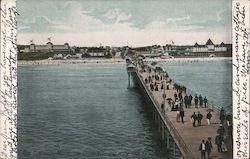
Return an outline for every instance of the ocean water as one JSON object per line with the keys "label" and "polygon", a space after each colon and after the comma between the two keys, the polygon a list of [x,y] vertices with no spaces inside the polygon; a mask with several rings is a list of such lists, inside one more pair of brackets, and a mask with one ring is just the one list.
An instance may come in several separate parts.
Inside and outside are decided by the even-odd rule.
{"label": "ocean water", "polygon": [[[141,158],[150,159],[167,158],[166,148],[162,143],[150,118],[144,110],[144,100],[138,91],[134,89],[127,89],[128,82],[125,64],[102,64],[64,64],[42,65],[18,65],[18,159],[106,159],[114,158],[133,159]],[[169,76],[179,82],[184,84],[189,88],[198,93],[207,96],[208,100],[219,106],[222,105],[226,106],[231,104],[231,62],[227,60],[225,61],[209,62],[196,62],[163,64],[164,68],[168,71]]]}
{"label": "ocean water", "polygon": [[138,158],[166,158],[166,149],[162,144],[149,118],[144,110],[144,103],[140,94],[134,89],[127,89],[128,84],[125,64],[60,64],[56,65],[22,65],[18,66],[18,101],[18,159],[96,159],[129,158],[133,159]]}
{"label": "ocean water", "polygon": [[232,60],[220,60],[220,61],[190,62],[186,62],[166,63],[162,64],[164,70],[168,72],[168,74],[175,82],[183,85],[187,87],[193,95],[197,94],[207,98],[209,103],[214,106],[214,109],[219,110],[222,106],[228,113],[232,113]]}

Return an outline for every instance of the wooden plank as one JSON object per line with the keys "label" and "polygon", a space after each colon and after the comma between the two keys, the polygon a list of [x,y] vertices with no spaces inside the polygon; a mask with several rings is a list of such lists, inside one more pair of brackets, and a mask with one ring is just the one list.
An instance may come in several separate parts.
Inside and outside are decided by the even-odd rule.
{"label": "wooden plank", "polygon": [[[176,116],[177,112],[172,111],[163,113],[161,110],[160,105],[163,101],[163,96],[164,90],[159,89],[159,91],[151,91],[149,85],[144,82],[148,76],[157,75],[161,75],[154,72],[148,73],[147,70],[144,73],[140,68],[138,69],[137,73],[140,79],[144,86],[147,91],[150,91],[149,95],[154,102],[156,107],[158,107],[158,111],[161,115],[161,117],[166,121],[165,124],[170,122],[174,130],[168,130],[171,132],[175,132],[179,134],[181,139],[182,140],[175,138],[175,135],[172,135],[182,153],[186,151],[182,150],[187,148],[189,152],[191,152],[194,158],[200,158],[199,146],[203,138],[206,141],[208,137],[212,138],[213,149],[211,154],[212,158],[223,158],[228,159],[232,158],[232,149],[230,146],[228,152],[224,153],[217,153],[217,145],[215,145],[215,140],[216,132],[219,126],[219,112],[212,112],[212,117],[210,126],[208,125],[206,119],[206,115],[208,111],[208,108],[195,108],[194,103],[192,103],[191,108],[184,108],[185,114],[184,123],[180,122],[176,122]],[[203,116],[202,125],[198,127],[193,127],[190,118],[193,113],[199,111]],[[167,95],[166,99],[170,98],[174,99],[174,94],[177,90],[174,90],[173,84],[169,85],[170,90],[165,90],[166,95]],[[177,143],[184,140],[185,144],[179,144]],[[165,125],[170,129],[172,128],[168,125]],[[166,82],[166,80],[163,80],[159,82]],[[185,147],[180,146],[185,145]],[[184,92],[182,95],[184,96]]]}

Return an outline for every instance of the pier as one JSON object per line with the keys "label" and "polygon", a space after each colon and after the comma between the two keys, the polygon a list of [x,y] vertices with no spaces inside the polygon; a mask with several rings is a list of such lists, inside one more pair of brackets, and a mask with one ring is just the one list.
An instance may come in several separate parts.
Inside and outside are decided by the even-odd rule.
{"label": "pier", "polygon": [[[215,139],[217,134],[217,130],[220,126],[219,112],[215,110],[208,106],[205,108],[203,103],[203,107],[197,106],[199,107],[195,107],[194,98],[192,101],[191,106],[187,108],[183,105],[184,110],[185,114],[184,119],[184,123],[177,121],[177,111],[172,111],[170,106],[168,103],[170,99],[175,99],[174,95],[177,91],[175,87],[176,85],[167,77],[166,72],[164,72],[162,68],[156,66],[152,67],[145,65],[142,59],[135,59],[129,58],[126,60],[127,64],[127,69],[129,77],[129,88],[131,84],[130,85],[131,74],[135,85],[140,88],[141,93],[148,104],[147,107],[150,113],[153,117],[154,121],[157,126],[162,139],[166,144],[167,150],[169,153],[170,158],[179,159],[201,159],[201,152],[198,150],[202,140],[206,140],[211,136],[213,149],[212,147],[211,155],[210,155],[212,159],[232,159],[232,153],[231,138],[226,140],[225,140],[228,150],[227,152],[217,152],[217,146],[215,143]],[[203,115],[203,118],[200,126],[193,127],[191,119],[193,112],[199,112]],[[209,126],[206,119],[207,112],[210,110],[212,114],[211,123]],[[149,80],[152,84],[152,81],[157,84],[158,90],[152,90]],[[186,95],[190,95],[188,91],[182,91],[181,93],[183,97]],[[225,134],[229,134],[228,129],[226,129]],[[157,81],[155,78],[156,76],[160,78]]]}

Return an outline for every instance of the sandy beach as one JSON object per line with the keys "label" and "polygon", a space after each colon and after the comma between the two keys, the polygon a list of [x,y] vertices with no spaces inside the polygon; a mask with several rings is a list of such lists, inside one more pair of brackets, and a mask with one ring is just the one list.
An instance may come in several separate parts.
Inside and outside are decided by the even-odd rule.
{"label": "sandy beach", "polygon": [[125,63],[125,60],[120,58],[118,59],[75,59],[59,60],[47,60],[49,59],[41,60],[32,60],[28,61],[24,60],[18,60],[18,64],[22,65],[31,64],[29,65],[44,64],[76,64],[93,63]]}
{"label": "sandy beach", "polygon": [[[125,63],[125,60],[120,58],[115,58],[117,59],[79,59],[61,60],[47,60],[49,59],[41,60],[28,61],[24,60],[18,60],[18,64],[21,65],[25,65],[30,64],[28,65],[46,64],[75,64],[94,63]],[[154,61],[159,62],[191,62],[208,61],[212,61],[229,60],[233,58],[231,57],[216,57],[212,58],[208,57],[202,58],[204,57],[199,57],[195,58],[170,58],[166,59],[158,58],[146,58],[145,61],[152,62]]]}

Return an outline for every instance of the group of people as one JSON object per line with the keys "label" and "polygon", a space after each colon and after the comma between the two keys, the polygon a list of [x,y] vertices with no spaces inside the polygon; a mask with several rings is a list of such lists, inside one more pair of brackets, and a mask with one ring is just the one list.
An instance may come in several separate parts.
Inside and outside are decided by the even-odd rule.
{"label": "group of people", "polygon": [[217,130],[217,136],[216,134],[215,144],[216,142],[218,152],[227,152],[228,150],[224,140],[225,133],[225,129],[223,125],[224,124],[220,124],[220,126]]}
{"label": "group of people", "polygon": [[[202,107],[207,107],[207,105],[208,101],[206,97],[203,98],[200,94],[199,96],[195,95],[194,98],[191,94],[189,95],[186,94],[186,88],[183,86],[179,86],[181,85],[174,84],[174,88],[176,91],[174,95],[174,99],[168,100],[167,104],[171,109],[171,111],[177,111],[176,120],[176,122],[180,122],[184,123],[184,120],[185,112],[183,107],[188,108],[192,107],[191,106],[193,98],[194,100],[195,108]],[[231,133],[227,135],[232,135],[232,117],[229,115],[225,115],[225,112],[223,108],[222,108],[220,112],[220,126],[217,130],[217,135],[215,138],[215,143],[217,147],[218,152],[225,152],[227,151],[227,147],[225,143],[225,130],[224,125],[226,119],[226,124],[228,127],[228,132]],[[161,75],[157,75],[156,71],[154,75],[149,75],[145,80],[146,83],[149,83],[150,89],[152,91],[159,91],[160,89],[164,89],[163,83],[160,82],[165,78]],[[199,147],[199,149],[201,153],[201,159],[206,159],[206,157],[210,159],[210,155],[213,147],[212,146],[211,137],[209,137],[206,142],[203,139]],[[193,127],[201,126],[201,124],[203,119],[203,115],[198,110],[197,114],[195,111],[191,116],[191,118]],[[210,125],[211,123],[212,113],[211,115],[211,110],[209,110],[206,115],[207,124]],[[165,113],[165,104],[162,104],[161,107],[164,111]],[[184,91],[185,96],[181,95]],[[164,98],[165,101],[166,96],[166,94],[163,98]],[[151,70],[148,71],[151,72]],[[169,89],[169,87],[166,88]]]}
{"label": "group of people", "polygon": [[[196,127],[196,120],[197,122],[197,126],[201,126],[201,122],[203,118],[203,116],[200,112],[199,110],[197,114],[195,112],[191,115],[191,119],[193,123],[193,127]],[[209,110],[206,116],[207,122],[209,126],[211,122],[210,121],[212,117],[211,111]]]}
{"label": "group of people", "polygon": [[[232,136],[232,119],[231,115],[225,115],[225,113],[224,108],[221,108],[220,113],[220,125],[216,132],[217,134],[215,138],[215,143],[217,146],[217,151],[220,153],[229,151],[228,150],[228,148],[226,144],[228,140],[227,141],[227,136]],[[208,159],[210,158],[211,149],[212,147],[211,138],[211,136],[205,144],[205,142],[203,139],[200,145],[199,149],[201,152],[201,157],[202,159],[206,159],[206,153],[207,151],[207,155]],[[210,124],[210,120],[212,116],[211,112],[209,111],[207,115],[208,125]],[[227,126],[227,130],[228,134],[226,134],[225,126],[226,128]],[[195,123],[192,124],[195,125]],[[196,115],[191,115],[194,116]]]}
{"label": "group of people", "polygon": [[203,99],[204,98],[200,95],[199,94],[199,98],[196,94],[194,100],[195,103],[195,107],[198,108],[198,103],[200,107],[203,107],[203,103],[204,103],[204,107],[207,107],[207,103],[208,101],[206,97]]}
{"label": "group of people", "polygon": [[[225,143],[231,139],[232,135],[232,116],[230,114],[226,115],[225,112],[224,108],[222,107],[220,111],[220,125],[216,132],[217,132],[216,139],[215,143],[216,143],[218,151],[219,152],[227,152],[228,150],[227,145]],[[227,133],[226,134],[225,128],[227,129]]]}
{"label": "group of people", "polygon": [[186,93],[186,87],[182,85],[174,84],[174,89],[178,92],[182,93],[182,92]]}
{"label": "group of people", "polygon": [[[167,83],[171,83],[171,79],[170,79],[167,81],[162,80],[167,77],[164,77],[164,75],[158,75],[155,71],[155,74],[154,75],[150,75],[146,78],[145,79],[145,83],[147,84],[149,83],[150,90],[153,91],[157,91],[161,90],[166,89],[168,90],[169,88],[169,84],[167,84]],[[166,82],[167,85],[166,84],[166,88],[164,88],[164,86],[163,82]]]}
{"label": "group of people", "polygon": [[[217,150],[219,153],[223,152],[227,152],[228,150],[228,149],[225,143],[224,139],[225,133],[225,129],[223,125],[224,124],[220,124],[220,126],[217,130],[217,134],[215,138],[215,143],[217,146]],[[199,149],[201,152],[201,159],[206,159],[206,152],[207,154],[208,159],[210,159],[211,156],[210,156],[212,148],[212,145],[211,138],[210,136],[206,142],[203,139],[199,147]],[[212,117],[211,113],[210,111],[207,115],[207,119]],[[208,124],[210,124],[210,121],[208,120],[209,121]]]}
{"label": "group of people", "polygon": [[220,111],[220,118],[219,116],[220,120],[220,124],[225,126],[227,129],[228,134],[225,134],[225,136],[227,136],[231,137],[232,135],[232,125],[233,127],[232,120],[232,115],[228,114],[226,115],[224,108],[222,107]]}
{"label": "group of people", "polygon": [[[183,99],[182,92],[179,92],[178,95],[176,91],[174,95],[174,99],[175,101],[179,100],[181,103],[182,105],[184,102],[185,108],[190,108],[192,103],[193,97],[190,93],[190,95],[185,94],[184,98]],[[196,94],[194,98],[195,107],[198,108],[198,103],[200,107],[203,107],[204,104],[204,107],[207,107],[207,103],[208,101],[206,97],[205,96],[203,100],[203,98],[200,94],[199,96],[199,98]]]}
{"label": "group of people", "polygon": [[203,139],[199,147],[199,151],[201,152],[201,159],[206,159],[206,155],[208,158],[209,159],[210,159],[211,156],[210,155],[213,147],[212,144],[211,137],[208,137],[207,141],[205,143],[205,140]]}

